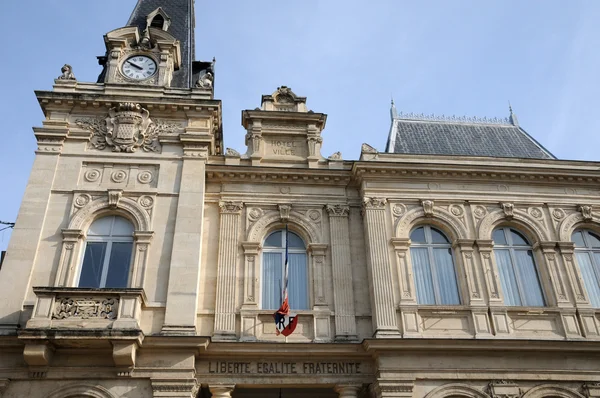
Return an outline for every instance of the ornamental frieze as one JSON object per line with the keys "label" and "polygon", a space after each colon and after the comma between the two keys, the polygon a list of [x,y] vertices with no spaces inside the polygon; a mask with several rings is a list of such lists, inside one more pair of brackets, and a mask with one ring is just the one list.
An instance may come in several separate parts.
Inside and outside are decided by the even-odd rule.
{"label": "ornamental frieze", "polygon": [[119,300],[117,297],[105,298],[81,298],[57,297],[55,304],[54,311],[52,315],[52,319],[65,319],[70,318],[89,319],[93,318],[102,319],[116,319]]}

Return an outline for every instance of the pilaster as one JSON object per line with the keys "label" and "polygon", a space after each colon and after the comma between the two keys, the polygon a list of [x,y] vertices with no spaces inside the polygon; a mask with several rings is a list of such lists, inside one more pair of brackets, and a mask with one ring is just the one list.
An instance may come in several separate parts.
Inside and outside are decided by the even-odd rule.
{"label": "pilaster", "polygon": [[539,242],[534,245],[533,250],[540,250],[547,268],[548,273],[552,287],[554,303],[559,307],[572,307],[567,294],[565,282],[566,278],[563,278],[560,271],[555,248],[556,248],[556,242]]}
{"label": "pilaster", "polygon": [[335,336],[336,340],[356,340],[357,338],[354,303],[353,280],[350,253],[349,220],[348,222],[349,210],[349,206],[345,205],[327,205],[326,209],[329,215],[331,239],[331,249],[333,277],[335,321]]}
{"label": "pilaster", "polygon": [[208,147],[204,144],[200,145],[194,139],[184,143],[184,153],[175,225],[167,294],[165,317],[162,329],[162,334],[180,334],[195,335],[201,257],[205,190],[206,160],[208,153]]}
{"label": "pilaster", "polygon": [[236,313],[235,302],[237,281],[236,274],[236,267],[238,252],[238,236],[241,211],[243,206],[241,202],[219,202],[220,212],[220,219],[219,242],[216,301],[214,333],[214,340],[236,340]]}
{"label": "pilaster", "polygon": [[390,240],[395,252],[400,283],[400,309],[402,320],[402,335],[406,337],[411,336],[419,336],[420,331],[419,328],[420,321],[418,311],[418,306],[414,281],[412,263],[409,252],[410,244],[410,239],[404,238],[393,238]]}
{"label": "pilaster", "polygon": [[261,248],[259,243],[253,242],[241,242],[244,253],[244,276],[243,281],[244,287],[242,308],[240,312],[241,318],[241,340],[249,341],[256,340],[256,329],[258,324],[258,320],[256,311],[258,308],[258,277],[259,271],[258,256]]}
{"label": "pilaster", "polygon": [[387,200],[383,198],[365,198],[363,204],[363,212],[367,254],[368,271],[372,306],[372,320],[375,337],[399,337],[400,333],[397,325],[396,312],[393,297],[392,275],[389,258],[385,227],[385,209]]}
{"label": "pilaster", "polygon": [[0,292],[12,292],[0,301],[0,335],[16,333],[28,286],[30,278],[37,259],[38,247],[40,241],[47,210],[50,204],[50,198],[60,154],[62,150],[63,141],[67,134],[66,122],[60,126],[34,129],[39,145],[19,212],[3,264],[2,274],[5,277],[0,277]]}

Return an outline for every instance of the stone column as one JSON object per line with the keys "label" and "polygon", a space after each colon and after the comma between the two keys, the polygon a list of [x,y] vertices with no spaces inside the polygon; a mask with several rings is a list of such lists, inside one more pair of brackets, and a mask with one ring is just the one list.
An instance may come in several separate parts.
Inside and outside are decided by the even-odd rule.
{"label": "stone column", "polygon": [[231,394],[233,391],[235,387],[235,385],[211,385],[210,384],[209,389],[212,395],[212,398],[231,398]]}
{"label": "stone column", "polygon": [[[35,134],[38,141],[38,148],[28,182],[19,211],[4,261],[0,278],[0,292],[10,292],[0,303],[0,335],[15,333],[18,326],[25,299],[29,291],[29,283],[37,258],[38,248],[48,208],[50,204],[51,192],[64,139],[67,133],[67,123],[48,121],[43,124],[57,124],[57,126],[49,125],[45,128],[34,128]],[[39,259],[44,262],[49,259]]]}
{"label": "stone column", "polygon": [[363,214],[367,254],[368,272],[370,287],[373,329],[375,337],[400,337],[396,316],[396,309],[394,304],[391,266],[388,251],[388,241],[385,228],[385,216],[386,198],[364,198],[364,204]]}
{"label": "stone column", "polygon": [[331,255],[333,278],[335,321],[335,340],[357,340],[354,302],[353,281],[350,253],[350,248],[349,225],[348,219],[349,213],[349,206],[345,205],[327,205],[326,209],[329,215],[331,242]]}
{"label": "stone column", "polygon": [[358,392],[360,390],[361,386],[360,384],[344,384],[340,385],[336,385],[334,389],[339,395],[339,398],[357,398]]}
{"label": "stone column", "polygon": [[242,208],[242,202],[219,202],[220,212],[220,218],[218,264],[216,293],[215,319],[213,340],[236,340],[236,313],[235,302],[237,281],[236,274],[238,251],[238,243],[240,216]]}
{"label": "stone column", "polygon": [[196,335],[196,324],[200,269],[205,191],[206,160],[208,153],[208,148],[202,145],[184,145],[184,153],[176,217],[168,284],[165,317],[162,329],[162,334],[181,334]]}

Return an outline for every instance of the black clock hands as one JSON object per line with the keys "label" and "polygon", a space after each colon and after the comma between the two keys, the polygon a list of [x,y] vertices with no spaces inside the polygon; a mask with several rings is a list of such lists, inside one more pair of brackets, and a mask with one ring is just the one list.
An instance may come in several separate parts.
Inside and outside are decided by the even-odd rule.
{"label": "black clock hands", "polygon": [[143,70],[143,67],[140,66],[130,61],[127,61],[129,64],[133,66],[139,70]]}

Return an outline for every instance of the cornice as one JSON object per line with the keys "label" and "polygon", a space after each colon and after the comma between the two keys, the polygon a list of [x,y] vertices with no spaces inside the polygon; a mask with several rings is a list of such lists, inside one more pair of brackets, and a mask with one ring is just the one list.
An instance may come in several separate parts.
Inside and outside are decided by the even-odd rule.
{"label": "cornice", "polygon": [[256,119],[264,121],[291,122],[295,122],[312,123],[316,124],[319,128],[324,129],[328,115],[322,113],[308,112],[296,112],[276,111],[254,110],[244,110],[242,113],[242,124],[244,128],[248,128],[248,122],[251,120]]}
{"label": "cornice", "polygon": [[206,168],[207,182],[242,182],[246,183],[251,182],[286,183],[304,183],[316,185],[341,186],[347,186],[351,181],[351,176],[350,171],[326,169],[290,168],[262,167],[242,166],[220,165],[208,164]]}

